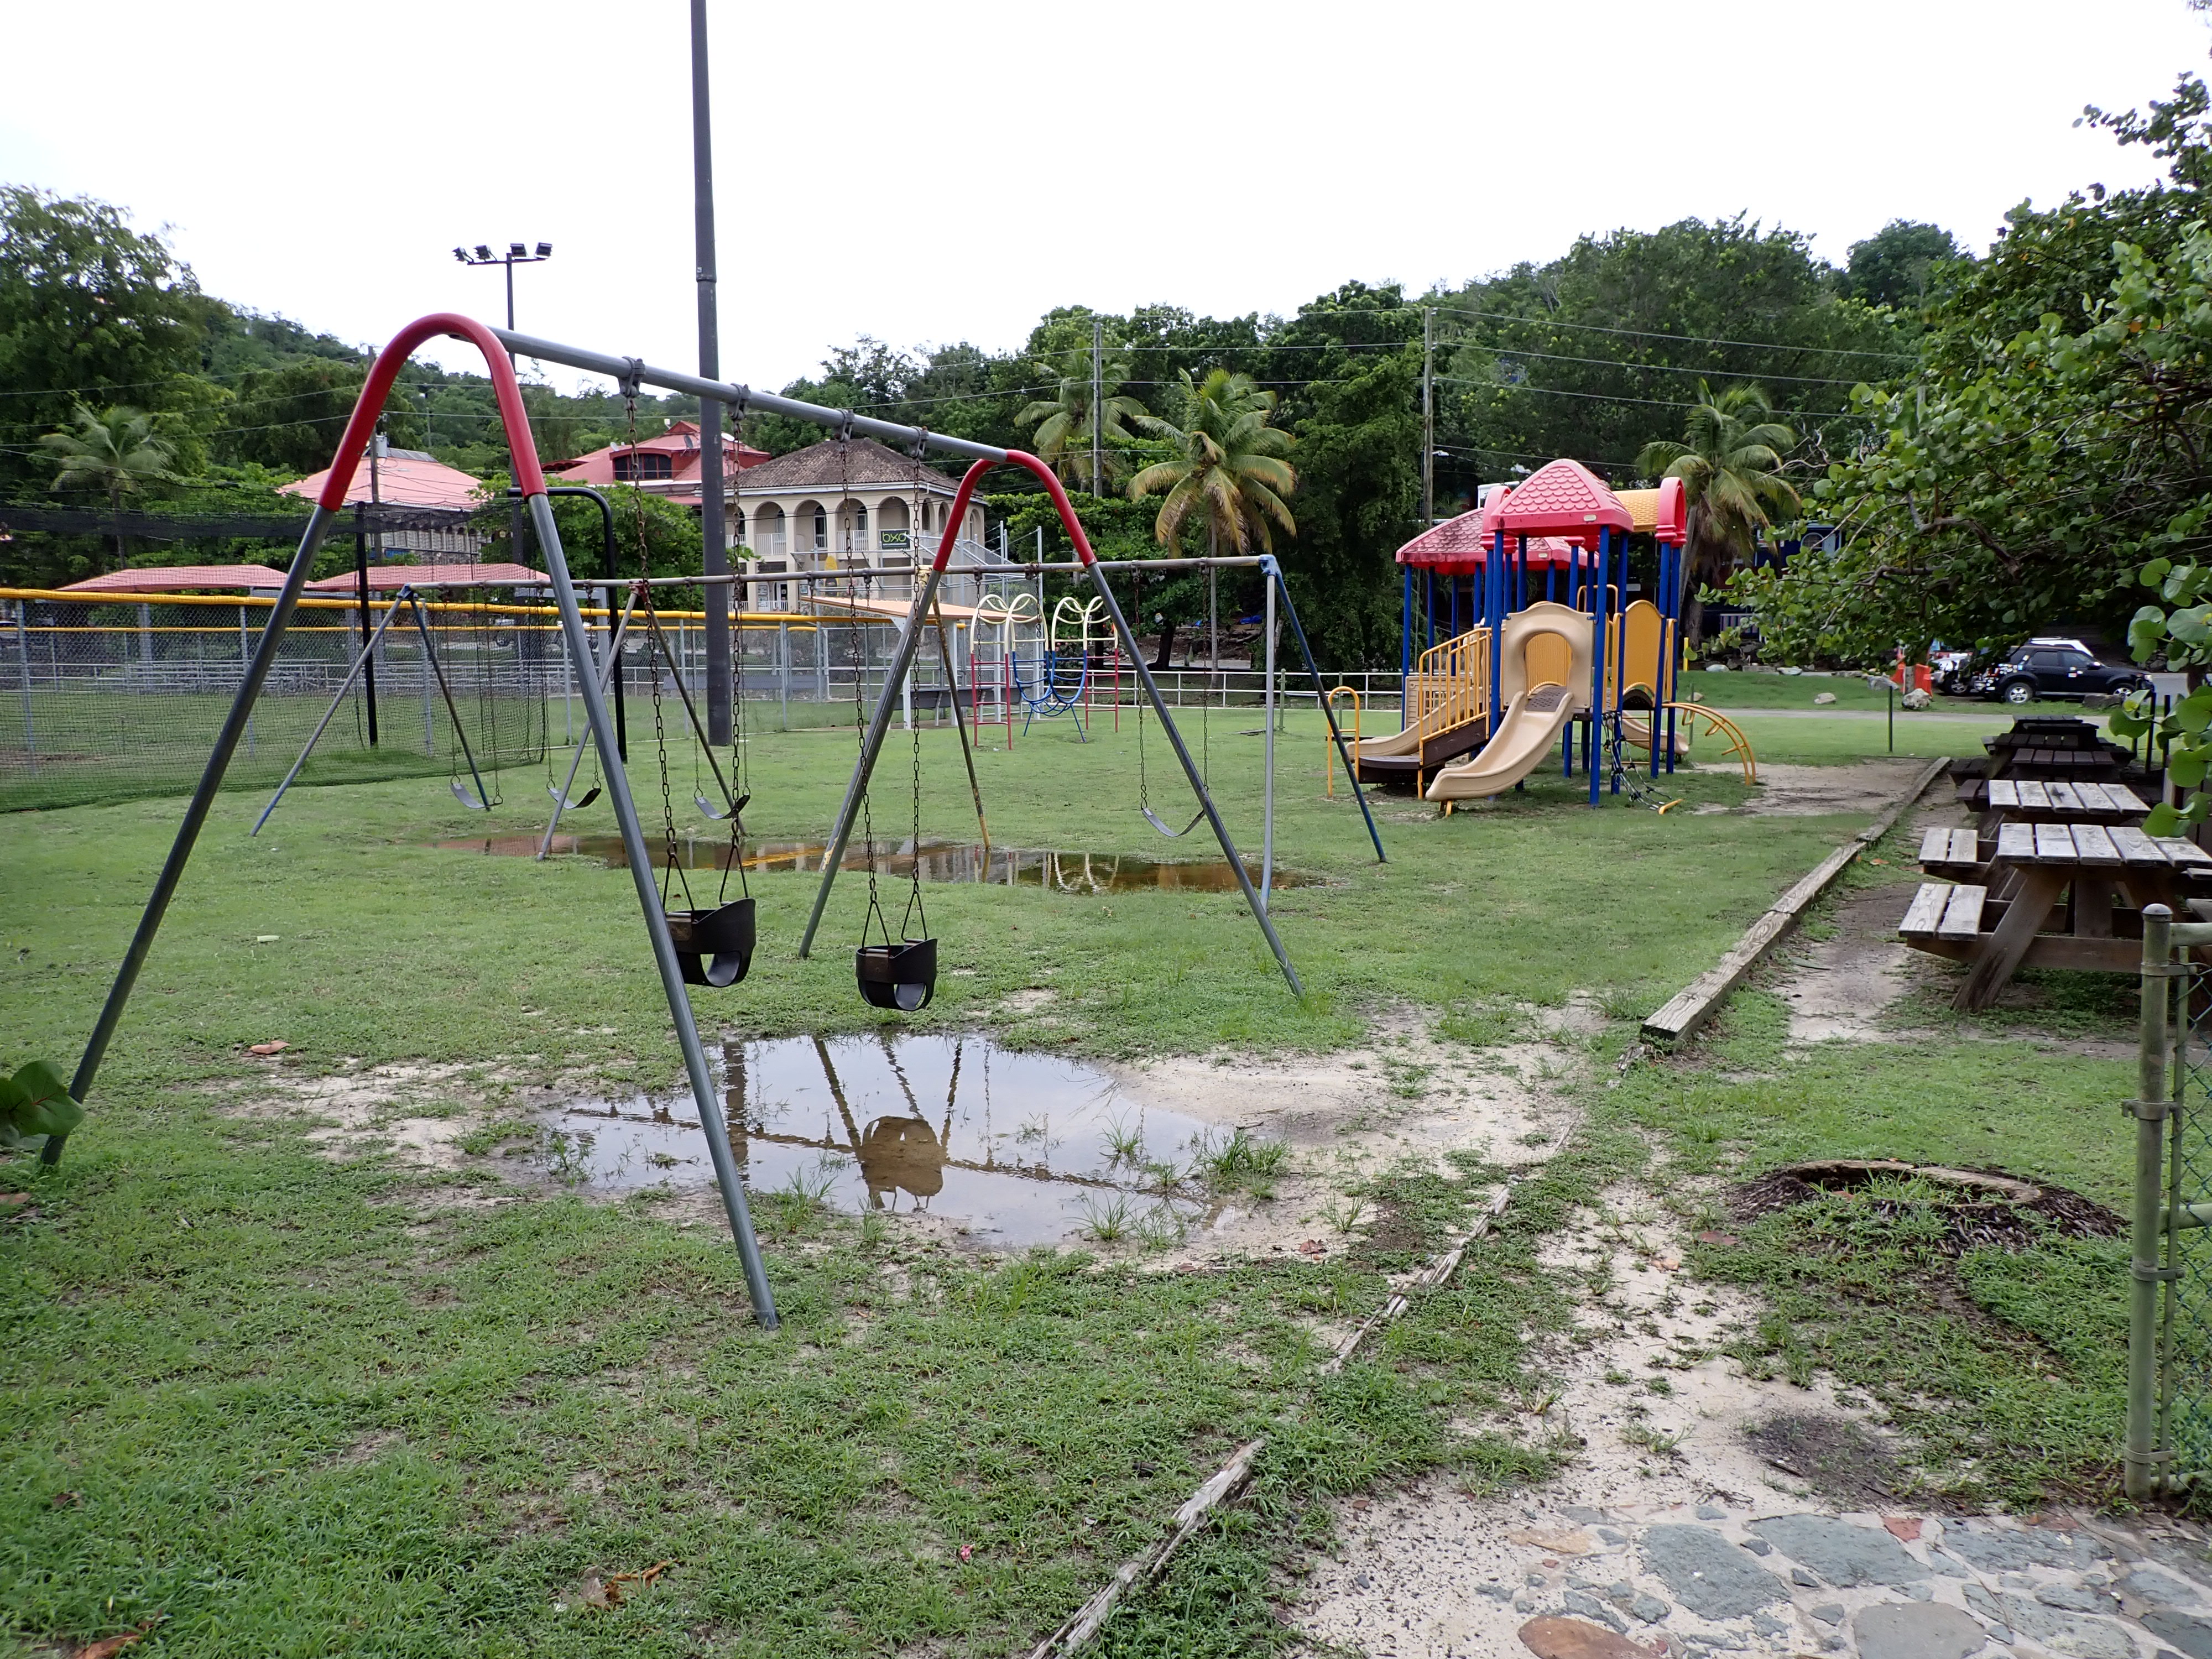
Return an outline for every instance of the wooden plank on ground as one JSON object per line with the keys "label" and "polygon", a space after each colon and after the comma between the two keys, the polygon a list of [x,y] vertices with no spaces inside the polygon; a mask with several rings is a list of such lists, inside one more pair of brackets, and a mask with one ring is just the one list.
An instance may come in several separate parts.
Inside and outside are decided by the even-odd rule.
{"label": "wooden plank on ground", "polygon": [[1957,890],[1948,883],[1926,883],[1920,886],[1899,927],[1899,934],[1906,938],[1932,936],[1936,933],[1951,895]]}
{"label": "wooden plank on ground", "polygon": [[2014,781],[2008,779],[1990,780],[1987,787],[1987,805],[1993,809],[2014,809],[2019,806],[2018,787]]}
{"label": "wooden plank on ground", "polygon": [[2132,866],[2164,866],[2169,862],[2160,844],[2138,828],[2131,825],[2114,825],[2109,830],[2110,836],[2127,864]]}
{"label": "wooden plank on ground", "polygon": [[2034,826],[2023,823],[2008,823],[2000,827],[1996,848],[1996,858],[2010,861],[2031,860],[2035,856]]}
{"label": "wooden plank on ground", "polygon": [[1986,888],[1977,885],[1959,885],[1951,890],[1942,916],[1934,931],[1940,938],[1971,939],[1979,937],[1981,930],[1982,912],[1987,892]]}
{"label": "wooden plank on ground", "polygon": [[1675,1042],[1698,1029],[1771,946],[1794,926],[1805,908],[1827,888],[1866,847],[1876,842],[1949,764],[1948,757],[1930,762],[1903,794],[1848,843],[1840,846],[1758,919],[1721,961],[1648,1018],[1641,1029],[1647,1038]]}
{"label": "wooden plank on ground", "polygon": [[2120,866],[2124,861],[2107,830],[2100,825],[2084,823],[2072,826],[2072,838],[2080,862],[2091,867],[2109,867]]}
{"label": "wooden plank on ground", "polygon": [[2034,856],[2038,862],[2073,862],[2076,854],[2069,827],[2063,824],[2045,823],[2033,825]]}

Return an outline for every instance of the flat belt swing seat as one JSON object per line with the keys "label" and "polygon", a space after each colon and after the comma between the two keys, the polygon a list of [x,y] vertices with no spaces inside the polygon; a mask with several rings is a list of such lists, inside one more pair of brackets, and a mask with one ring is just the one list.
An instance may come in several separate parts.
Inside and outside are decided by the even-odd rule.
{"label": "flat belt swing seat", "polygon": [[1972,830],[1930,830],[1923,841],[1923,863],[1930,870],[1972,875],[1970,882],[1929,882],[1920,886],[1898,930],[1911,947],[1971,963],[1971,971],[1953,1000],[1960,1012],[1984,1008],[2021,966],[2133,973],[2140,964],[2141,910],[2154,902],[2185,912],[2191,885],[2212,877],[2212,857],[2184,838],[2153,838],[2133,826],[2015,823],[2003,825],[1986,862],[1978,862],[1978,850]]}

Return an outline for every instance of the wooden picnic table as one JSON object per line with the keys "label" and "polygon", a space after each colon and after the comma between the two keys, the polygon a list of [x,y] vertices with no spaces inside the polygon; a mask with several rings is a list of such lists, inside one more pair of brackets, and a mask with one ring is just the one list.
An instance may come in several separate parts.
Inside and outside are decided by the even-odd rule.
{"label": "wooden picnic table", "polygon": [[2003,734],[1984,741],[1992,746],[1987,776],[1991,781],[2007,778],[2106,781],[2118,778],[2124,757],[2100,746],[2094,748],[2053,745],[2043,744],[2006,745],[2002,738],[2016,734]]}
{"label": "wooden picnic table", "polygon": [[[1900,937],[1915,948],[1972,963],[1971,969],[1953,1002],[1961,1012],[1984,1008],[2022,965],[2131,973],[2140,966],[2140,912],[2155,902],[2187,915],[2190,898],[2212,874],[2212,856],[2182,837],[2152,837],[2133,825],[2012,822],[2002,824],[1986,860],[1972,830],[1931,830],[1923,841],[1922,862],[1928,872],[1966,874],[1967,881],[1923,883],[1899,926]],[[2057,932],[2045,931],[2069,895]],[[2128,908],[2115,913],[2115,895],[2124,896]]]}
{"label": "wooden picnic table", "polygon": [[1989,780],[1978,828],[1982,841],[1992,842],[2002,824],[2018,817],[2035,822],[2112,823],[2142,823],[2151,806],[2125,786],[2115,784],[2003,778]]}

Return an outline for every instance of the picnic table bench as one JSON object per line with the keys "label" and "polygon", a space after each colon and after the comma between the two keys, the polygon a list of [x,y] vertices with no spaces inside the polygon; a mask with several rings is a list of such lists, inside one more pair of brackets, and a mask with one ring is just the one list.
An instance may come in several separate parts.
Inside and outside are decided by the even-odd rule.
{"label": "picnic table bench", "polygon": [[[2022,965],[2130,973],[2140,966],[2140,912],[2154,902],[2186,914],[2192,886],[2212,877],[2212,856],[2182,837],[2152,837],[2132,824],[2009,822],[1999,827],[1994,848],[1984,860],[1978,836],[1966,830],[1931,830],[1923,840],[1922,863],[1929,872],[1965,874],[1970,880],[1921,884],[1899,927],[1899,936],[1913,947],[1972,964],[1953,1003],[1961,1012],[1984,1008]],[[2058,930],[2045,932],[2069,895]],[[2124,896],[2128,908],[2115,912],[2115,894]]]}
{"label": "picnic table bench", "polygon": [[2000,778],[1989,780],[1978,827],[1983,840],[1992,839],[2004,823],[2018,817],[2037,822],[2110,823],[2140,823],[2150,811],[2149,805],[2124,785],[2088,781],[2070,782],[2028,779]]}

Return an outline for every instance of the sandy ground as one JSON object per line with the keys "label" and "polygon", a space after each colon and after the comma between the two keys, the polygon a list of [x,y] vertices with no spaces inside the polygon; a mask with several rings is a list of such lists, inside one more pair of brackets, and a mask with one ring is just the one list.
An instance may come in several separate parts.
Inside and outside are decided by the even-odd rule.
{"label": "sandy ground", "polygon": [[[1477,1498],[1440,1479],[1340,1504],[1338,1546],[1308,1560],[1287,1619],[1316,1655],[1432,1659],[1534,1654],[1540,1659],[1708,1659],[1716,1653],[1856,1654],[1862,1659],[1962,1659],[1977,1653],[2075,1659],[2212,1659],[2212,1537],[2196,1526],[2153,1517],[2133,1528],[2078,1515],[1951,1519],[1899,1509],[1886,1485],[1894,1444],[1875,1407],[1817,1378],[1809,1389],[1749,1376],[1717,1350],[1759,1311],[1742,1293],[1680,1279],[1683,1207],[1628,1188],[1613,1192],[1552,1243],[1547,1260],[1576,1289],[1574,1328],[1534,1358],[1551,1385],[1491,1423],[1465,1424],[1565,1454],[1561,1473],[1532,1492]],[[1822,938],[1796,940],[1770,974],[1790,1007],[1795,1042],[1892,1041],[1884,1015],[1927,969],[1894,935],[1919,873],[1909,862],[1886,884],[1855,892],[1823,918]],[[1842,769],[1772,767],[1763,811],[1870,811],[1896,797],[1923,762]],[[1965,821],[1940,787],[1915,811],[1915,830]]]}

